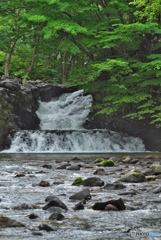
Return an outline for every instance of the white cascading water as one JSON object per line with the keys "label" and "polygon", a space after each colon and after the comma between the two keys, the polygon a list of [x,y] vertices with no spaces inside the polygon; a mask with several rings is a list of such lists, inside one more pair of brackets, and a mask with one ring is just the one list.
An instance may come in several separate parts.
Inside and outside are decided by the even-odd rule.
{"label": "white cascading water", "polygon": [[37,110],[37,114],[40,119],[40,130],[34,131],[30,131],[26,130],[17,132],[14,137],[12,141],[10,149],[6,152],[50,152],[54,153],[59,152],[140,152],[145,151],[144,145],[141,139],[132,137],[129,137],[119,133],[107,130],[93,129],[95,130],[87,130],[82,127],[87,118],[90,111],[90,107],[92,106],[92,95],[83,95],[83,89],[75,92],[61,95],[58,99],[53,99],[49,102],[39,102],[39,109]]}

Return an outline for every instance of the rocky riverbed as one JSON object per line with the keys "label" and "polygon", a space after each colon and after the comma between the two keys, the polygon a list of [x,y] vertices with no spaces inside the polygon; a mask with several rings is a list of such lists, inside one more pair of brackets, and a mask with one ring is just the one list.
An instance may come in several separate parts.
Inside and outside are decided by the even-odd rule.
{"label": "rocky riverbed", "polygon": [[71,240],[76,239],[81,240],[86,239],[90,240],[113,239],[131,239],[143,237],[147,239],[160,239],[161,233],[160,227],[161,205],[161,155],[148,153],[140,154],[96,154],[79,155],[65,154],[6,154],[0,153],[0,165],[1,169],[0,178],[0,188],[1,192],[0,201],[0,239],[57,239],[55,240],[64,239]]}

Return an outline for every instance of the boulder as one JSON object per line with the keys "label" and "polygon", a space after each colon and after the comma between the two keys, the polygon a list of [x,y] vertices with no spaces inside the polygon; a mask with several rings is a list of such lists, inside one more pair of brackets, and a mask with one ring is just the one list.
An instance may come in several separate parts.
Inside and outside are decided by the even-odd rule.
{"label": "boulder", "polygon": [[117,211],[121,210],[125,210],[125,206],[123,200],[120,198],[116,200],[111,200],[104,202],[98,202],[94,204],[92,208],[95,210],[103,210],[101,211],[113,210]]}
{"label": "boulder", "polygon": [[91,177],[89,178],[88,178],[84,180],[83,179],[82,185],[85,186],[91,186],[89,187],[98,186],[103,186],[104,185],[104,181],[97,177]]}
{"label": "boulder", "polygon": [[90,191],[87,187],[86,189],[84,189],[81,191],[80,191],[77,193],[69,197],[69,199],[74,200],[79,200],[91,198]]}
{"label": "boulder", "polygon": [[67,206],[58,198],[52,200],[42,208],[44,209],[42,210],[46,210],[51,207],[58,207],[62,208],[66,210],[68,210]]}
{"label": "boulder", "polygon": [[132,183],[146,182],[147,181],[145,176],[141,173],[135,172],[131,172],[126,174],[125,175],[121,180],[120,178],[120,181]]}

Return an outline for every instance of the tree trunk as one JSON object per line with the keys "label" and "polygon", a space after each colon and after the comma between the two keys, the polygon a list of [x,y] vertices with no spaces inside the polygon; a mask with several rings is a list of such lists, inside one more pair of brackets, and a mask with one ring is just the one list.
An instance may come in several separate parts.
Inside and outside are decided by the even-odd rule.
{"label": "tree trunk", "polygon": [[63,54],[62,70],[62,83],[63,85],[66,81],[67,75],[67,57],[66,50]]}
{"label": "tree trunk", "polygon": [[38,45],[40,38],[40,36],[37,36],[35,40],[35,45],[33,49],[32,56],[31,60],[30,61],[29,65],[26,71],[25,76],[23,79],[23,84],[27,83],[27,79],[31,71],[36,58],[37,53]]}
{"label": "tree trunk", "polygon": [[9,75],[9,69],[10,63],[14,48],[16,44],[17,40],[13,42],[12,42],[10,46],[9,52],[7,54],[5,62],[4,76],[7,77],[9,77],[10,73]]}

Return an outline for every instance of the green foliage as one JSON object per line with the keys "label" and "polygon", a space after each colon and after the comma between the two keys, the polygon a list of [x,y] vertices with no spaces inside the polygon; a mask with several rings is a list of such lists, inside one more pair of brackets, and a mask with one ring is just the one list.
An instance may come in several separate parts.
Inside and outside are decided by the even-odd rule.
{"label": "green foliage", "polygon": [[[9,64],[10,76],[17,76],[23,78],[30,66],[27,79],[40,79],[66,85],[77,85],[89,92],[94,92],[95,100],[94,110],[98,113],[103,113],[108,114],[117,112],[121,112],[124,116],[130,118],[145,119],[161,127],[161,53],[161,4],[160,0],[147,1],[145,0],[122,0],[118,1],[114,0],[105,1],[99,0],[84,0],[80,1],[76,0],[25,0],[19,1],[15,0],[9,1],[1,0],[0,7],[0,75],[4,72],[7,55],[11,53],[11,58]],[[10,50],[13,43],[15,43],[14,49]]]}

